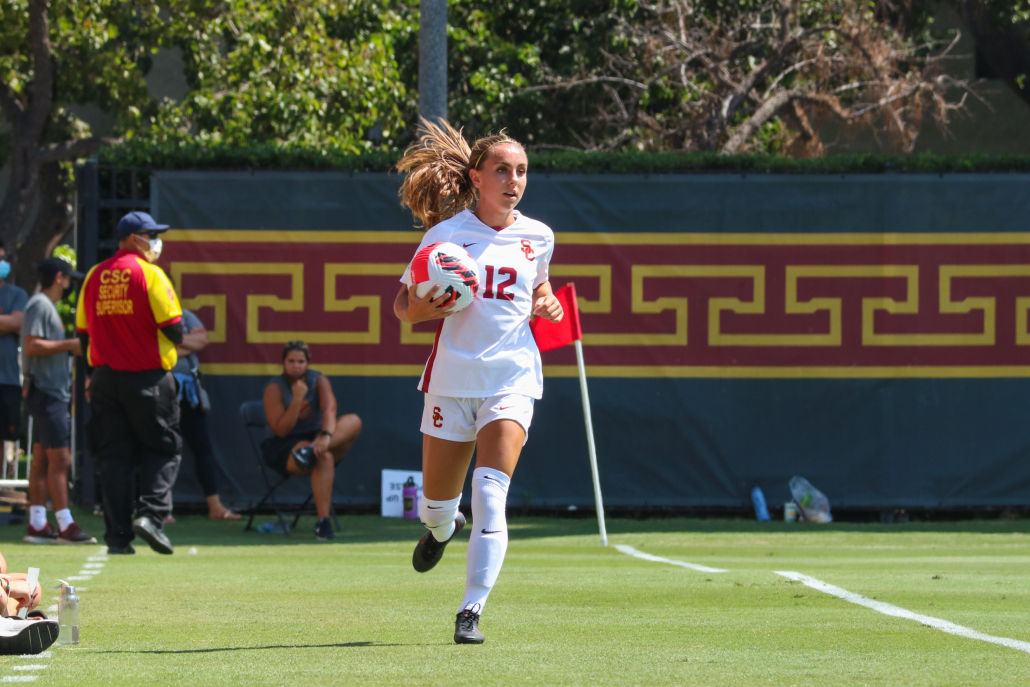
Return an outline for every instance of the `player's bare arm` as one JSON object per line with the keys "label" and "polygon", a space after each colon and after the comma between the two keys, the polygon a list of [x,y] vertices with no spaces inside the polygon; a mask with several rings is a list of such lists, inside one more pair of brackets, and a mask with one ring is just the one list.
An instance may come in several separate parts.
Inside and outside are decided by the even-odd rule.
{"label": "player's bare arm", "polygon": [[75,355],[81,355],[81,345],[78,339],[68,339],[60,341],[53,341],[41,337],[31,336],[26,336],[23,347],[25,354],[30,357],[49,357],[60,353],[69,352]]}
{"label": "player's bare arm", "polygon": [[535,288],[533,294],[533,316],[541,317],[552,322],[560,322],[563,316],[563,310],[561,304],[553,294],[549,280]]}
{"label": "player's bare arm", "polygon": [[273,432],[279,437],[285,437],[292,431],[297,422],[307,388],[302,380],[298,380],[304,388],[303,393],[298,393],[295,384],[293,390],[293,398],[289,407],[284,407],[282,393],[276,384],[269,384],[265,389],[263,397],[264,408],[269,425]]}
{"label": "player's bare arm", "polygon": [[22,324],[23,314],[21,311],[6,315],[0,315],[0,333],[13,332],[20,332]]}
{"label": "player's bare arm", "polygon": [[209,344],[209,336],[205,327],[194,327],[190,332],[183,335],[182,341],[177,347],[177,351],[182,355],[201,351]]}
{"label": "player's bare arm", "polygon": [[440,288],[436,285],[432,286],[423,298],[419,298],[416,294],[416,285],[409,286],[402,285],[395,299],[394,306],[395,315],[402,321],[412,324],[438,319],[445,318],[453,314],[454,302],[442,307],[434,305],[434,296]]}

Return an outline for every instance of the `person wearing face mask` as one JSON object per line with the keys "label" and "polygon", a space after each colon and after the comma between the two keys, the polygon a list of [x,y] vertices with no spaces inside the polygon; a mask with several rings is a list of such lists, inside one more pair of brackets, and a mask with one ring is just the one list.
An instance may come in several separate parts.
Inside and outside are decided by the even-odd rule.
{"label": "person wearing face mask", "polygon": [[[133,554],[132,539],[138,535],[157,553],[172,554],[174,549],[163,530],[163,522],[172,510],[172,490],[181,460],[180,410],[175,379],[170,371],[177,362],[176,346],[183,341],[182,309],[167,275],[153,263],[161,253],[161,233],[169,229],[144,212],[131,212],[120,220],[115,230],[120,247],[114,256],[90,269],[81,288],[75,323],[92,373],[88,384],[92,416],[86,431],[100,466],[106,531],[104,536],[110,554]],[[138,506],[133,520],[138,468]]]}
{"label": "person wearing face mask", "polygon": [[25,290],[6,281],[11,272],[11,265],[7,259],[6,250],[0,242],[0,439],[6,446],[2,456],[8,454],[7,445],[13,446],[21,437],[21,403],[22,399],[21,380],[18,347],[23,315],[28,300],[28,296]]}
{"label": "person wearing face mask", "polygon": [[[34,423],[33,460],[29,477],[30,522],[24,540],[31,543],[96,544],[96,539],[84,533],[75,522],[69,509],[68,476],[71,460],[70,448],[71,420],[69,409],[72,382],[69,355],[81,355],[81,342],[76,338],[66,338],[63,324],[55,304],[72,292],[73,280],[82,281],[83,274],[73,270],[68,262],[51,256],[43,261],[38,268],[41,291],[29,300],[25,310],[21,332],[25,357],[25,374],[28,384],[26,405]],[[47,521],[45,504],[48,493],[52,502],[58,527],[56,532]]]}

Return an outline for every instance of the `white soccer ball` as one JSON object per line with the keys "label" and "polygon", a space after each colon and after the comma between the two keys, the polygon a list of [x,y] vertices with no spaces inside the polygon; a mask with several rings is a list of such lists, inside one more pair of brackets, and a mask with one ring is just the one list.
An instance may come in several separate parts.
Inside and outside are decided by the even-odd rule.
{"label": "white soccer ball", "polygon": [[460,311],[471,304],[478,291],[480,282],[477,263],[464,247],[448,242],[440,242],[425,246],[416,255],[411,264],[410,280],[416,287],[416,295],[422,299],[435,284],[440,287],[434,297],[438,308],[455,302],[454,312]]}

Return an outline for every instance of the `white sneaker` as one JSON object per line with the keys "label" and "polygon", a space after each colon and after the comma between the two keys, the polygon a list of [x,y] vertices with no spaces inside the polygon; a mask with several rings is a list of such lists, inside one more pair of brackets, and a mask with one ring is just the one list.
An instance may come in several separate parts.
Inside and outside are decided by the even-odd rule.
{"label": "white sneaker", "polygon": [[59,632],[58,620],[50,619],[40,612],[32,612],[37,616],[25,619],[16,618],[0,617],[0,655],[12,655],[37,654],[46,650],[57,640]]}

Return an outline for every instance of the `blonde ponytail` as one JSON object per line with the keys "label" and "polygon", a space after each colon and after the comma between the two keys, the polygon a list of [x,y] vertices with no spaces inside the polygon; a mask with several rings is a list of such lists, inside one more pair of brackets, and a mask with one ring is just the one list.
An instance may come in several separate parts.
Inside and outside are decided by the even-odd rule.
{"label": "blonde ponytail", "polygon": [[478,139],[470,148],[460,132],[445,122],[439,125],[421,118],[422,137],[418,143],[408,148],[395,168],[406,175],[400,190],[402,207],[410,208],[417,222],[427,229],[476,204],[476,192],[469,175],[469,169],[478,169],[490,148],[500,143],[510,143],[523,147],[503,133]]}

